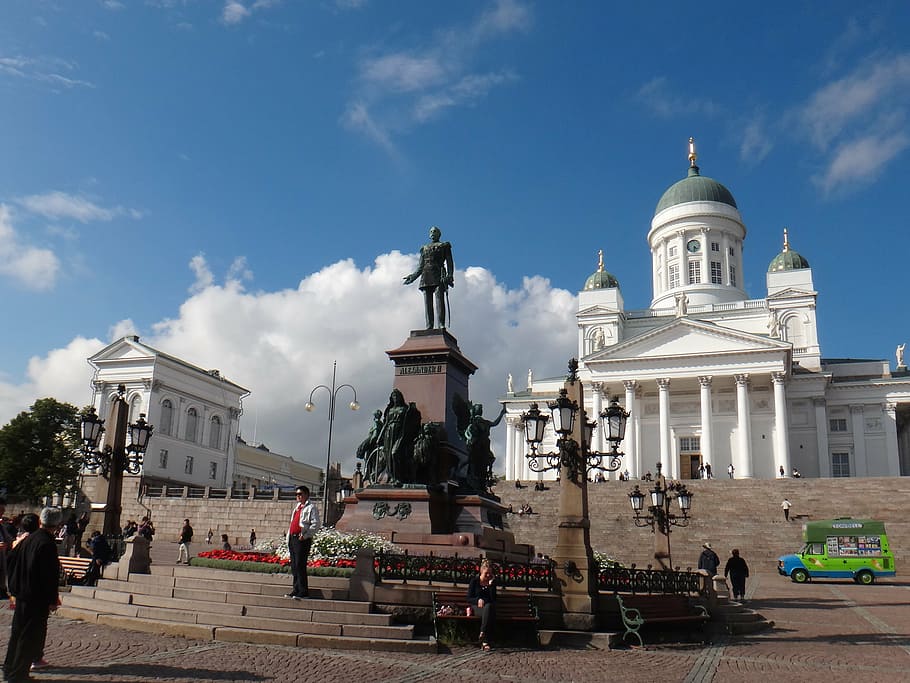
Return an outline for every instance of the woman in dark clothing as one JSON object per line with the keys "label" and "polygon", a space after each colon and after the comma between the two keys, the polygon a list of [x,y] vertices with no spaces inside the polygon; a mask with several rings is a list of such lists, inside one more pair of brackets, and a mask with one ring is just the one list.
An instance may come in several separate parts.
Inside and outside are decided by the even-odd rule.
{"label": "woman in dark clothing", "polygon": [[490,651],[489,638],[490,630],[495,619],[496,587],[494,583],[492,568],[488,560],[483,560],[480,565],[480,575],[472,578],[469,584],[467,597],[469,604],[474,606],[475,611],[481,620],[481,629],[479,637],[483,651]]}
{"label": "woman in dark clothing", "polygon": [[726,563],[725,568],[724,575],[730,577],[734,599],[744,599],[745,587],[746,579],[749,575],[749,571],[748,566],[744,559],[740,557],[738,549],[732,549],[732,555]]}

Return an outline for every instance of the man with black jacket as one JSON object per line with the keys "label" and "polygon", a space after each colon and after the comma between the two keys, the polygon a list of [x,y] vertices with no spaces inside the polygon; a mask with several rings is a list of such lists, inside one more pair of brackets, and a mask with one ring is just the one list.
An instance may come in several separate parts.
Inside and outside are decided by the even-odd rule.
{"label": "man with black jacket", "polygon": [[30,680],[29,673],[32,663],[40,658],[47,631],[47,623],[50,611],[56,610],[59,603],[58,585],[60,569],[56,545],[53,534],[60,525],[62,516],[60,508],[44,508],[40,516],[40,528],[31,534],[10,552],[8,559],[10,593],[15,597],[15,609],[3,672],[9,683],[20,683]]}

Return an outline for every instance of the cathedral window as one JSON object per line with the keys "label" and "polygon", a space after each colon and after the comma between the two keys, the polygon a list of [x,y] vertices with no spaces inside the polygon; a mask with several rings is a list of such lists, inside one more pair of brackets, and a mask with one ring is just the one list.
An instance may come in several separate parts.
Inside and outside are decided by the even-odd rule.
{"label": "cathedral window", "polygon": [[668,257],[672,258],[676,256],[677,256],[677,247],[675,246],[670,246],[668,252]]}
{"label": "cathedral window", "polygon": [[736,286],[736,267],[733,265],[729,265],[729,277],[730,283],[729,281],[730,286]]}
{"label": "cathedral window", "polygon": [[161,449],[159,453],[159,468],[165,470],[167,469],[168,457],[168,449]]}
{"label": "cathedral window", "polygon": [[720,246],[718,242],[711,242],[711,251],[714,252],[719,252],[720,250]]}
{"label": "cathedral window", "polygon": [[830,432],[847,432],[847,420],[844,418],[832,418],[829,421]]}
{"label": "cathedral window", "polygon": [[689,284],[700,284],[701,280],[700,261],[693,260],[688,262],[689,278]]}
{"label": "cathedral window", "polygon": [[832,477],[851,477],[850,472],[849,453],[843,452],[832,453]]}
{"label": "cathedral window", "polygon": [[680,281],[679,266],[674,264],[669,266],[669,283],[670,289],[673,289],[679,287]]}
{"label": "cathedral window", "polygon": [[734,247],[729,247],[729,256],[733,257],[734,255],[735,257],[735,251]]}
{"label": "cathedral window", "polygon": [[210,462],[209,475],[209,479],[214,480],[217,478],[217,462]]}
{"label": "cathedral window", "polygon": [[185,474],[193,474],[193,456],[186,456],[185,465]]}
{"label": "cathedral window", "polygon": [[714,284],[722,284],[722,265],[720,262],[712,261],[711,264],[711,282]]}

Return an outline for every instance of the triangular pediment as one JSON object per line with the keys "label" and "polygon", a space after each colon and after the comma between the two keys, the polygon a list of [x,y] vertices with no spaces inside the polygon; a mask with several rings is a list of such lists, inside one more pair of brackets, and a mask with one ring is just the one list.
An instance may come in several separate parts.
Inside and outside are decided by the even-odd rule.
{"label": "triangular pediment", "polygon": [[776,299],[797,298],[817,296],[817,292],[812,290],[806,290],[798,288],[793,288],[791,287],[774,293],[768,296],[767,299],[772,300]]}
{"label": "triangular pediment", "polygon": [[594,305],[578,311],[577,315],[578,317],[604,315],[614,315],[620,313],[620,311],[616,309],[607,307],[600,305]]}
{"label": "triangular pediment", "polygon": [[752,334],[710,323],[683,318],[679,318],[674,321],[610,347],[586,359],[586,364],[624,359],[652,359],[691,356],[724,355],[776,351],[787,352],[790,348],[789,344],[765,336]]}
{"label": "triangular pediment", "polygon": [[156,350],[143,344],[135,337],[124,337],[113,342],[89,358],[89,362],[119,361],[124,360],[155,357],[159,354]]}

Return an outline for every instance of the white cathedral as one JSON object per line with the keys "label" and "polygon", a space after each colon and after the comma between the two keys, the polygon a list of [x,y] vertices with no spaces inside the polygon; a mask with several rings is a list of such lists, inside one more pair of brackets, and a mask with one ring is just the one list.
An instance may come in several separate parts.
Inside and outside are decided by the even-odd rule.
{"label": "white cathedral", "polygon": [[[727,477],[731,464],[735,478],[773,478],[781,476],[850,477],[910,475],[910,374],[903,360],[903,347],[898,347],[895,371],[886,360],[823,359],[817,334],[816,295],[809,261],[792,249],[784,229],[783,250],[769,262],[766,297],[752,300],[744,290],[743,248],[747,230],[732,194],[724,185],[700,174],[693,142],[690,138],[688,175],[667,189],[658,201],[647,240],[651,250],[653,298],[647,310],[626,309],[618,281],[604,269],[603,258],[579,294],[577,312],[579,375],[585,388],[584,405],[589,416],[597,415],[614,396],[631,413],[622,450],[625,454],[620,471],[639,478],[660,462],[665,476],[675,479],[698,478],[709,464],[714,477]],[[502,400],[507,409],[505,475],[508,480],[555,478],[555,470],[542,475],[529,470],[521,415],[535,401],[545,410],[546,401],[555,399],[565,377],[535,380],[529,371],[527,390],[509,392]],[[594,432],[593,450],[608,451],[601,428]],[[541,452],[555,451],[555,436],[550,425]]]}

